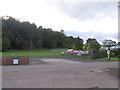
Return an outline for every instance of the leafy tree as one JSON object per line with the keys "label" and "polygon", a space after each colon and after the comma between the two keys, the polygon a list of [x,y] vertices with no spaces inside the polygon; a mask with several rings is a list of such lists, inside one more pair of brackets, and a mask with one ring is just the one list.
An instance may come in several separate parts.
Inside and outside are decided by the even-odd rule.
{"label": "leafy tree", "polygon": [[118,42],[118,46],[120,46],[120,42]]}
{"label": "leafy tree", "polygon": [[66,47],[69,48],[82,50],[83,44],[83,39],[79,38],[79,36],[76,38],[75,38],[71,36],[67,37],[66,38],[66,42],[65,40],[66,44]]}
{"label": "leafy tree", "polygon": [[59,32],[58,31],[54,32],[56,36],[57,41],[56,39],[57,43],[57,47],[60,48],[64,48],[65,46],[65,41],[66,37],[64,33],[63,32]]}
{"label": "leafy tree", "polygon": [[68,38],[67,36],[65,40],[66,44],[66,47],[69,48],[76,49],[75,46],[74,37],[72,36],[68,36]]}
{"label": "leafy tree", "polygon": [[83,50],[90,50],[90,46],[86,44],[83,45]]}
{"label": "leafy tree", "polygon": [[102,42],[103,46],[109,47],[117,45],[116,44],[116,42],[114,41],[105,39],[105,40]]}
{"label": "leafy tree", "polygon": [[75,48],[79,50],[82,50],[83,44],[83,40],[79,38],[79,35],[76,39],[75,37]]}
{"label": "leafy tree", "polygon": [[101,46],[94,37],[92,40],[92,38],[88,38],[87,43],[86,44],[90,46],[90,49],[94,50],[98,50]]}
{"label": "leafy tree", "polygon": [[11,42],[9,38],[9,34],[10,36],[9,31],[9,30],[6,23],[5,24],[5,20],[2,20],[2,30],[3,28],[2,35],[2,51],[7,51],[8,49],[9,47],[10,49],[10,44]]}
{"label": "leafy tree", "polygon": [[7,51],[8,49],[9,47],[10,49],[10,42],[9,38],[5,37],[3,37],[2,40],[2,51]]}
{"label": "leafy tree", "polygon": [[83,44],[83,40],[80,38],[79,37],[75,38],[71,36],[67,36],[64,34],[64,30],[59,31],[61,32],[55,31],[54,31],[50,28],[44,28],[41,26],[37,27],[34,23],[31,24],[30,22],[26,21],[24,21],[22,22],[12,17],[6,17],[8,18],[4,18],[2,19],[3,23],[2,25],[3,29],[2,27],[3,31],[2,33],[3,41],[2,39],[3,45],[3,50],[9,49],[22,50],[28,50],[44,48],[67,48],[82,49]]}

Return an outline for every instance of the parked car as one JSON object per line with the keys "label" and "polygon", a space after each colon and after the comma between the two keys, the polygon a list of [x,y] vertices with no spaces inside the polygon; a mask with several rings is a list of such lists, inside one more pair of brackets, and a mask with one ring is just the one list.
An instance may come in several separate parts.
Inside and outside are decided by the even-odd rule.
{"label": "parked car", "polygon": [[70,49],[66,51],[66,54],[73,55],[74,51],[74,49]]}
{"label": "parked car", "polygon": [[81,55],[85,53],[81,50],[76,50],[70,49],[66,51],[66,54],[71,55],[83,56]]}
{"label": "parked car", "polygon": [[82,54],[85,53],[81,50],[74,50],[73,55],[82,56]]}
{"label": "parked car", "polygon": [[84,51],[80,50],[77,52],[77,56],[82,56],[84,53]]}

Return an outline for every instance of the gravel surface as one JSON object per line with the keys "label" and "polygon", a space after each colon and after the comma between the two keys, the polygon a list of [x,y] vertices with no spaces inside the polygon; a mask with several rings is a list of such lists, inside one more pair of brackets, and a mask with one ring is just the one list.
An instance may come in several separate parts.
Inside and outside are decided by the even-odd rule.
{"label": "gravel surface", "polygon": [[107,62],[103,61],[87,60],[80,60],[71,58],[63,57],[31,57],[29,58],[30,62],[30,65],[22,65],[4,66],[2,68],[2,75],[3,75],[2,79],[2,84],[3,88],[118,88],[118,69],[117,71],[118,62]]}

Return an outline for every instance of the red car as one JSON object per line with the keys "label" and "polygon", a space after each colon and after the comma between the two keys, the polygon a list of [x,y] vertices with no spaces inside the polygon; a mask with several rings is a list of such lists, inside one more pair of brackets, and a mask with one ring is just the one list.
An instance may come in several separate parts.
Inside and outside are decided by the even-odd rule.
{"label": "red car", "polygon": [[74,51],[73,49],[70,49],[66,51],[66,55],[67,54],[73,55]]}
{"label": "red car", "polygon": [[74,55],[81,56],[84,52],[80,50],[75,50],[73,54]]}
{"label": "red car", "polygon": [[66,51],[66,54],[72,55],[83,56],[81,55],[85,53],[81,50],[76,50],[70,49]]}

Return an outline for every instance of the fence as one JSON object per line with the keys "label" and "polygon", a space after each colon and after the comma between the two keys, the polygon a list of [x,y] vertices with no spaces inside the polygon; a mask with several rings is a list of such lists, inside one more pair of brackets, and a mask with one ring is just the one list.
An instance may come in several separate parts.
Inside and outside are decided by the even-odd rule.
{"label": "fence", "polygon": [[[14,65],[13,62],[14,56],[7,56],[9,57],[3,56],[2,59],[2,65]],[[29,65],[29,57],[25,57],[19,56],[18,59],[18,64],[16,65]]]}

